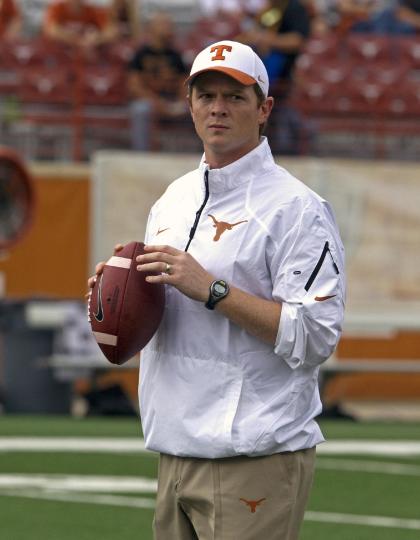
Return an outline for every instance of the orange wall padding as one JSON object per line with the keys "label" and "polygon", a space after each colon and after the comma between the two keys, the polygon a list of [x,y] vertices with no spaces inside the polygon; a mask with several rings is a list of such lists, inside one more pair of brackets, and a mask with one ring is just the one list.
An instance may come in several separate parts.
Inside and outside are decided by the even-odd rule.
{"label": "orange wall padding", "polygon": [[62,174],[34,174],[34,180],[37,204],[33,227],[20,243],[10,249],[0,260],[0,271],[5,273],[6,298],[30,298],[30,297],[79,299],[83,297],[86,289],[86,280],[88,275],[89,237],[90,224],[89,219],[89,175],[87,169],[86,174],[74,174],[68,172],[64,178]]}
{"label": "orange wall padding", "polygon": [[[416,373],[411,374],[393,373],[382,374],[378,373],[362,374],[350,373],[331,376],[324,387],[324,398],[328,403],[344,400],[370,400],[374,399],[381,400],[420,400],[420,374]],[[420,332],[400,332],[390,337],[343,337],[340,341],[337,352],[338,360],[353,359],[385,359],[398,361],[398,359],[413,360],[420,359]]]}

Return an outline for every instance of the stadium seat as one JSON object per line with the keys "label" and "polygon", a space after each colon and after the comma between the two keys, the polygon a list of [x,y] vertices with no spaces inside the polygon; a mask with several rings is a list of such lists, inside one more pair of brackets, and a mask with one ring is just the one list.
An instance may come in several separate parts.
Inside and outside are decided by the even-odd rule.
{"label": "stadium seat", "polygon": [[111,65],[106,67],[94,66],[89,66],[79,72],[80,79],[81,101],[83,105],[109,106],[110,105],[125,105],[128,99],[127,94],[126,71],[124,66]]}
{"label": "stadium seat", "polygon": [[53,41],[42,38],[20,38],[0,43],[0,56],[3,66],[18,68],[24,68],[36,65],[41,65],[53,67],[60,66],[69,62],[70,58],[70,53],[69,49]]}
{"label": "stadium seat", "polygon": [[418,81],[414,79],[407,79],[402,81],[397,85],[391,87],[385,99],[384,106],[388,114],[394,117],[407,118],[413,121],[420,122],[420,86]]}
{"label": "stadium seat", "polygon": [[60,70],[53,68],[41,66],[31,67],[20,70],[20,84],[18,92],[18,96],[22,103],[27,103],[60,104],[72,106],[74,97],[74,88],[71,73],[68,69],[64,69]]}
{"label": "stadium seat", "polygon": [[307,54],[314,58],[333,59],[339,57],[342,51],[341,50],[340,43],[335,35],[330,35],[326,36],[314,36],[307,40],[305,44],[303,49],[302,54]]}
{"label": "stadium seat", "polygon": [[366,62],[389,61],[394,58],[396,49],[394,41],[391,37],[370,34],[366,34],[352,33],[354,34],[349,34],[346,40],[346,50],[349,58],[357,62],[363,61]]}
{"label": "stadium seat", "polygon": [[106,51],[106,56],[109,61],[112,65],[116,65],[123,66],[127,65],[131,59],[135,51],[139,47],[139,43],[134,43],[133,40],[125,39],[112,43],[107,46]]}
{"label": "stadium seat", "polygon": [[382,85],[391,86],[398,83],[406,78],[410,70],[409,64],[405,62],[385,61],[377,61],[379,62],[359,63],[354,65],[352,71],[352,79],[355,80],[375,82]]}
{"label": "stadium seat", "polygon": [[414,36],[410,37],[401,37],[398,41],[398,45],[399,55],[401,60],[407,62],[414,68],[420,68],[420,36]]}
{"label": "stadium seat", "polygon": [[179,49],[183,51],[183,57],[186,64],[190,66],[198,52],[199,52],[211,43],[219,41],[223,39],[234,39],[241,31],[239,21],[234,17],[229,17],[227,13],[222,19],[215,17],[201,17],[195,22],[190,30],[183,38],[179,40]]}

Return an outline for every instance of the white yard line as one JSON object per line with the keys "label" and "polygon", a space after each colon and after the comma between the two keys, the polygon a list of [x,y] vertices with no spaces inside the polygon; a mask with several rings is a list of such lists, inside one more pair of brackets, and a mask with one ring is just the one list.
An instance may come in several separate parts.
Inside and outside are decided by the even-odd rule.
{"label": "white yard line", "polygon": [[46,474],[0,474],[0,493],[7,489],[23,489],[30,488],[42,490],[49,490],[104,493],[114,492],[121,493],[156,493],[157,489],[157,480],[144,477],[140,477],[84,475]]}
{"label": "white yard line", "polygon": [[340,459],[334,459],[319,457],[316,462],[317,469],[326,469],[343,471],[360,472],[375,473],[408,476],[420,476],[420,466],[405,464],[387,462]]}
{"label": "white yard line", "polygon": [[[154,454],[145,449],[144,440],[140,438],[99,438],[88,437],[84,438],[70,437],[0,437],[0,452],[14,452],[18,451],[29,452],[70,452],[107,453],[141,453]],[[317,446],[317,455],[344,455],[348,454],[361,455],[400,456],[420,456],[420,442],[415,441],[387,440],[380,441],[374,440],[330,440],[325,443]]]}
{"label": "white yard line", "polygon": [[133,497],[117,495],[104,495],[77,493],[53,491],[25,490],[24,491],[9,489],[0,492],[0,496],[20,497],[24,498],[49,500],[53,501],[95,504],[125,507],[130,507],[148,509],[154,509],[156,501],[152,498],[140,497]]}
{"label": "white yard line", "polygon": [[330,440],[325,443],[317,446],[317,453],[323,455],[343,455],[343,454],[387,456],[420,456],[420,442],[416,441],[390,440]]}
{"label": "white yard line", "polygon": [[[133,508],[152,509],[156,506],[154,499],[143,497],[130,497],[118,495],[88,494],[74,492],[47,491],[35,490],[17,490],[9,489],[1,492],[1,495],[16,497],[20,497],[65,502],[69,502],[106,505]],[[310,511],[305,512],[305,520],[327,523],[335,523],[339,524],[401,529],[420,530],[420,520],[412,519],[404,519],[392,517],[363,515]]]}
{"label": "white yard line", "polygon": [[0,452],[14,452],[18,451],[29,452],[66,452],[99,453],[132,453],[134,454],[148,452],[145,448],[143,439],[139,438],[120,438],[66,437],[0,437]]}
{"label": "white yard line", "polygon": [[404,519],[392,517],[360,515],[323,512],[307,511],[305,514],[305,521],[311,521],[355,525],[371,526],[389,528],[420,530],[420,520],[414,519]]}

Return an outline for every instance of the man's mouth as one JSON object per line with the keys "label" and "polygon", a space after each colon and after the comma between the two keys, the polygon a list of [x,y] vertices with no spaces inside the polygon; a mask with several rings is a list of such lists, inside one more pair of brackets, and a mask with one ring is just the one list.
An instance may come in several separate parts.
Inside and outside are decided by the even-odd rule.
{"label": "man's mouth", "polygon": [[224,125],[218,124],[212,124],[208,127],[214,129],[228,129],[228,127]]}

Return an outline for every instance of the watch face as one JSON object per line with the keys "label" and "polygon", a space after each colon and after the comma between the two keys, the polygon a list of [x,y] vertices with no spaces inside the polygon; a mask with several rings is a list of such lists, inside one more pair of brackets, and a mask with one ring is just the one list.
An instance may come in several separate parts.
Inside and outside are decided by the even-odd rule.
{"label": "watch face", "polygon": [[213,293],[217,296],[220,296],[224,294],[226,291],[226,287],[222,284],[220,282],[216,282],[213,289]]}

